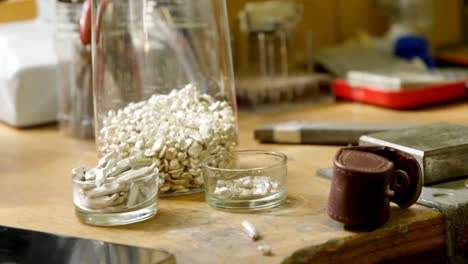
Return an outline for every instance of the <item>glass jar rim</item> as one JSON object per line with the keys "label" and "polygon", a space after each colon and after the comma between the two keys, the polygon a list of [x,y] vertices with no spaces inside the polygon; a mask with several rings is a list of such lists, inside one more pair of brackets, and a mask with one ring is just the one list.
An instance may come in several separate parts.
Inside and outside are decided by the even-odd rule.
{"label": "glass jar rim", "polygon": [[275,156],[280,159],[272,164],[260,167],[245,168],[243,169],[239,168],[235,169],[223,168],[214,167],[207,164],[207,163],[213,159],[217,157],[213,155],[208,157],[201,162],[201,167],[206,168],[210,170],[224,172],[246,172],[260,170],[265,170],[277,167],[284,167],[287,163],[288,159],[286,155],[282,153],[277,151],[259,150],[238,150],[233,153],[240,154],[245,154],[268,155]]}

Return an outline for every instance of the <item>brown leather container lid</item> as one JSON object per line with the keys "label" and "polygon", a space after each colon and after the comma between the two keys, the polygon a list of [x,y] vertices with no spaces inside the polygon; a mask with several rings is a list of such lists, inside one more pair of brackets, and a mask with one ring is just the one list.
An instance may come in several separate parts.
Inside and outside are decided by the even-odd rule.
{"label": "brown leather container lid", "polygon": [[387,159],[372,153],[354,150],[344,149],[337,158],[337,163],[334,163],[338,166],[344,168],[349,171],[361,173],[367,173],[378,174],[385,173],[393,168],[393,164]]}

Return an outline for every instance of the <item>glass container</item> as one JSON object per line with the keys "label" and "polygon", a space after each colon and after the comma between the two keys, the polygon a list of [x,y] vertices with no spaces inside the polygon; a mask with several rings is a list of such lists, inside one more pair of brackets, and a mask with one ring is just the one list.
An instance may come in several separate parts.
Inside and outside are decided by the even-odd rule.
{"label": "glass container", "polygon": [[79,35],[78,24],[82,1],[62,0],[56,1],[56,12],[57,26],[55,39],[58,63],[57,66],[57,87],[59,95],[59,107],[58,118],[60,130],[67,135],[79,138],[92,138],[94,134],[93,119],[92,67],[91,54],[91,47],[82,45]]}
{"label": "glass container", "polygon": [[92,225],[105,226],[124,225],[142,221],[150,218],[156,214],[158,209],[158,178],[157,173],[152,173],[144,177],[125,181],[114,181],[97,186],[95,181],[83,181],[77,177],[72,176],[73,199],[75,206],[75,212],[78,218],[85,223]]}
{"label": "glass container", "polygon": [[225,151],[233,152],[237,144],[236,105],[229,32],[225,0],[93,0],[92,34],[96,139],[99,155],[114,151],[120,153],[121,158],[142,152],[160,166],[160,195],[177,195],[203,191],[203,179],[200,166],[201,161],[208,156]]}
{"label": "glass container", "polygon": [[259,151],[247,150],[207,157],[202,163],[203,173],[205,184],[205,193],[206,201],[212,206],[216,208],[235,211],[252,211],[272,208],[282,204],[287,199],[287,158],[283,153],[268,151]]}

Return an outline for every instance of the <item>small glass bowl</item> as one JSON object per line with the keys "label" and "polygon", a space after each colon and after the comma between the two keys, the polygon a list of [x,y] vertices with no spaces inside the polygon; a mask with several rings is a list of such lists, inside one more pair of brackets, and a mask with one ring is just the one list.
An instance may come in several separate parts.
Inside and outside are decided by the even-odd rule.
{"label": "small glass bowl", "polygon": [[279,152],[267,151],[245,150],[232,153],[224,153],[220,155],[211,156],[204,160],[201,164],[203,172],[206,201],[212,206],[216,208],[234,211],[253,211],[272,208],[281,205],[287,198],[287,156]]}
{"label": "small glass bowl", "polygon": [[103,226],[108,226],[123,225],[143,221],[152,217],[157,213],[158,207],[158,173],[155,172],[147,176],[133,180],[123,181],[117,181],[106,183],[98,187],[94,181],[81,181],[72,177],[73,199],[75,207],[75,212],[78,218],[85,223],[92,225]]}

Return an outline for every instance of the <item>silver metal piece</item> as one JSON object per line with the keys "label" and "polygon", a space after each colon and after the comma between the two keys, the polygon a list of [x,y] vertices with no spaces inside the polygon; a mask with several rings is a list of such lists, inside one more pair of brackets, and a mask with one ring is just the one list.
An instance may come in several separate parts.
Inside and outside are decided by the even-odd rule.
{"label": "silver metal piece", "polygon": [[143,168],[135,170],[130,170],[118,175],[118,181],[127,181],[142,177],[147,175],[153,171],[148,167],[143,167]]}
{"label": "silver metal piece", "polygon": [[138,159],[134,159],[130,160],[130,166],[134,169],[138,168],[151,166],[153,163],[152,159],[150,158],[142,158]]}
{"label": "silver metal piece", "polygon": [[152,147],[152,150],[155,152],[159,152],[162,148],[164,144],[164,140],[162,138],[158,138],[160,139],[156,140]]}
{"label": "silver metal piece", "polygon": [[139,195],[139,188],[138,184],[134,183],[132,183],[129,189],[129,193],[126,205],[128,206],[126,207],[131,207],[137,204],[137,200]]}
{"label": "silver metal piece", "polygon": [[126,189],[124,184],[113,182],[115,183],[109,183],[93,189],[87,193],[87,197],[89,198],[93,198],[107,195],[117,193]]}
{"label": "silver metal piece", "polygon": [[137,153],[129,157],[128,159],[131,161],[142,159],[146,158],[145,157],[143,153],[141,152],[137,152]]}
{"label": "silver metal piece", "polygon": [[148,168],[150,171],[150,172],[159,173],[159,170],[157,168],[158,163],[155,162],[151,164]]}
{"label": "silver metal piece", "polygon": [[147,157],[152,157],[156,155],[156,152],[152,149],[147,149],[144,151],[144,155]]}
{"label": "silver metal piece", "polygon": [[181,177],[184,171],[184,169],[182,166],[181,168],[174,170],[168,171],[168,172],[172,177],[177,178]]}
{"label": "silver metal piece", "polygon": [[84,167],[78,167],[73,169],[72,170],[72,175],[82,174],[86,172],[86,168]]}
{"label": "silver metal piece", "polygon": [[116,152],[110,152],[101,158],[98,162],[98,167],[102,167],[103,168],[105,167],[109,160],[113,159],[117,159],[118,157],[118,153]]}
{"label": "silver metal piece", "polygon": [[119,167],[126,167],[130,168],[130,162],[129,158],[125,158],[127,159],[123,159],[119,161],[118,161],[116,165]]}
{"label": "silver metal piece", "polygon": [[190,181],[187,179],[182,179],[178,180],[169,180],[176,185],[184,185],[188,183]]}
{"label": "silver metal piece", "polygon": [[169,185],[165,185],[161,187],[160,190],[162,192],[166,192],[170,190],[171,190],[171,186]]}
{"label": "silver metal piece", "polygon": [[170,160],[174,159],[177,155],[177,149],[172,147],[170,148],[168,148],[165,154],[165,158],[169,160]]}
{"label": "silver metal piece", "polygon": [[159,153],[158,158],[161,159],[165,156],[165,153],[167,149],[167,147],[168,146],[164,145]]}
{"label": "silver metal piece", "polygon": [[72,175],[73,179],[84,181],[86,180],[85,175],[86,172],[86,168],[84,167],[79,167],[72,170]]}
{"label": "silver metal piece", "polygon": [[260,245],[256,248],[260,251],[261,251],[264,256],[272,256],[273,254],[270,246],[268,245],[262,244],[264,245]]}
{"label": "silver metal piece", "polygon": [[252,223],[247,221],[243,221],[242,224],[244,230],[250,238],[254,241],[256,241],[260,239],[260,235],[256,228],[255,227]]}
{"label": "silver metal piece", "polygon": [[102,171],[103,171],[104,182],[106,180],[112,170],[116,165],[117,161],[117,159],[110,159],[105,166]]}
{"label": "silver metal piece", "polygon": [[94,170],[89,170],[85,172],[85,180],[88,181],[94,181],[96,176]]}
{"label": "silver metal piece", "polygon": [[85,198],[81,200],[82,204],[88,208],[95,209],[102,209],[106,208],[110,206],[113,206],[121,204],[124,200],[125,199],[124,197],[120,197],[118,193],[116,193],[109,196],[104,196],[96,197],[91,199],[87,198]]}
{"label": "silver metal piece", "polygon": [[124,163],[120,163],[121,162],[117,163],[117,166],[113,168],[107,176],[108,181],[111,178],[115,177],[120,174],[130,169],[131,167],[127,164],[129,164],[128,160],[125,160],[128,162]]}
{"label": "silver metal piece", "polygon": [[104,174],[104,169],[101,169],[97,167],[93,169],[94,171],[95,179],[95,183],[97,186],[101,186],[105,181],[106,180],[106,176]]}
{"label": "silver metal piece", "polygon": [[273,194],[279,191],[279,185],[280,185],[278,181],[269,176],[248,176],[240,178],[234,179],[219,180],[217,181],[215,189],[213,193],[223,198],[239,198],[246,199],[264,196]]}
{"label": "silver metal piece", "polygon": [[180,164],[178,159],[172,159],[169,163],[169,170],[176,170],[180,168]]}
{"label": "silver metal piece", "polygon": [[203,147],[197,143],[195,141],[188,150],[188,154],[195,157],[199,157],[198,156],[201,152],[203,149]]}

